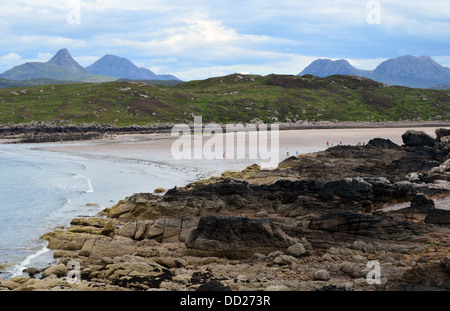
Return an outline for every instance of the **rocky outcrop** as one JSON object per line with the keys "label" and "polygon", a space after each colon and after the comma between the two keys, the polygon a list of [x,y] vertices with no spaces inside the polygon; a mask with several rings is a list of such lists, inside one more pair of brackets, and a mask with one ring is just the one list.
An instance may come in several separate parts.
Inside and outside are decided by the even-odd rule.
{"label": "rocky outcrop", "polygon": [[[0,289],[9,290],[47,289],[60,290],[224,290],[359,290],[448,289],[450,233],[448,202],[450,195],[450,184],[447,179],[450,142],[446,141],[445,131],[440,131],[438,138],[431,143],[430,138],[416,132],[404,134],[405,145],[399,146],[385,139],[374,139],[364,146],[337,146],[320,153],[284,160],[276,170],[263,170],[255,164],[242,172],[226,172],[222,176],[196,182],[181,188],[169,189],[165,194],[137,193],[102,211],[103,217],[75,218],[66,229],[58,229],[43,236],[58,262],[55,266],[40,270],[27,270],[37,278],[16,277],[10,280],[0,280]],[[381,278],[377,284],[366,281],[370,269],[367,264],[375,260],[381,269]],[[70,284],[68,263],[73,260],[79,262],[81,281]]]}
{"label": "rocky outcrop", "polygon": [[120,127],[110,124],[100,124],[96,123],[84,124],[58,124],[54,122],[38,122],[34,121],[29,123],[12,125],[7,125],[0,126],[0,138],[14,140],[21,143],[37,143],[50,142],[86,140],[102,138],[106,135],[125,134],[161,133],[165,132],[170,133],[172,126],[162,124],[158,124],[147,126],[133,125],[124,127]]}

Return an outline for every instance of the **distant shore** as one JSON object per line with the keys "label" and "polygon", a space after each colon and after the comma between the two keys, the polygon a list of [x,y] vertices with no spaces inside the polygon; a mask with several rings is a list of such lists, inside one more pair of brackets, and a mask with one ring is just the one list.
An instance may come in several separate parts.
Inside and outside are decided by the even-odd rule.
{"label": "distant shore", "polygon": [[[33,123],[0,126],[0,143],[38,143],[68,141],[81,141],[105,138],[109,135],[151,134],[167,134],[171,132],[173,124],[157,124],[144,126],[138,125],[133,125],[122,127],[106,124],[104,125],[95,123],[85,124],[79,124],[59,125],[53,122],[44,123],[40,122],[31,122]],[[337,129],[378,128],[395,128],[418,127],[450,127],[450,121],[423,121],[419,122],[407,121],[360,122],[337,122],[323,121],[311,122],[303,121],[305,122],[287,123],[276,123],[280,130]],[[220,124],[224,129],[225,125]],[[188,125],[193,126],[193,124]]]}

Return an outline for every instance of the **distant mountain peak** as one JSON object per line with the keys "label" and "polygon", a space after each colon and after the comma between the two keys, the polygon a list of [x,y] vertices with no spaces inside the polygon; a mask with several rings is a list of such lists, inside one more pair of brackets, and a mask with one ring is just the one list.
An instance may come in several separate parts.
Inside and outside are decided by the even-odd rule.
{"label": "distant mountain peak", "polygon": [[47,64],[51,64],[65,67],[72,71],[72,72],[82,75],[80,76],[85,76],[90,74],[87,70],[80,65],[73,59],[68,49],[64,48],[58,51],[47,63]]}
{"label": "distant mountain peak", "polygon": [[347,60],[343,59],[336,60],[326,59],[317,59],[304,69],[299,75],[311,74],[320,77],[325,77],[331,75],[337,74],[348,75],[360,75],[360,70],[352,66]]}
{"label": "distant mountain peak", "polygon": [[14,80],[19,80],[43,78],[47,78],[59,80],[79,80],[91,75],[91,74],[74,60],[67,49],[61,49],[47,62],[33,62],[20,65],[14,67],[0,75],[0,78],[4,78]]}
{"label": "distant mountain peak", "polygon": [[144,68],[140,68],[132,62],[126,58],[120,57],[113,55],[107,54],[88,67],[85,68],[90,72],[97,75],[103,75],[110,76],[118,78],[136,80],[179,80],[175,77],[170,75],[157,75],[148,69]]}
{"label": "distant mountain peak", "polygon": [[410,55],[405,55],[389,59],[379,64],[375,70],[361,70],[354,67],[344,60],[339,60],[335,61],[329,60],[319,59],[313,62],[302,71],[299,75],[311,74],[320,77],[324,77],[337,74],[346,75],[352,75],[364,77],[380,82],[392,85],[398,85],[410,87],[428,88],[438,84],[450,83],[450,69],[439,64],[435,60],[429,56],[422,56],[418,57]]}

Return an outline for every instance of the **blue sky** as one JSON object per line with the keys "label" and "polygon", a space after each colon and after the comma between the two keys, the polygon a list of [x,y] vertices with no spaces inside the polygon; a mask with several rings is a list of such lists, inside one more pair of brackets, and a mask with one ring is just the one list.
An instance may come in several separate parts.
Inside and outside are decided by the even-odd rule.
{"label": "blue sky", "polygon": [[[128,58],[139,66],[147,68],[158,74],[173,74],[183,80],[199,79],[239,72],[267,75],[271,73],[297,74],[316,58],[347,59],[355,66],[362,69],[373,69],[384,60],[404,55],[429,55],[444,66],[450,67],[450,1],[446,0],[377,0],[316,0],[312,1],[286,0],[219,1],[213,0],[179,1],[147,0],[40,0],[3,0],[0,4],[0,72],[28,61],[48,61],[60,48],[67,48],[81,65],[87,66],[107,53]],[[367,18],[375,13],[379,18],[379,23],[370,23]],[[373,5],[379,5],[380,10],[376,11]]]}

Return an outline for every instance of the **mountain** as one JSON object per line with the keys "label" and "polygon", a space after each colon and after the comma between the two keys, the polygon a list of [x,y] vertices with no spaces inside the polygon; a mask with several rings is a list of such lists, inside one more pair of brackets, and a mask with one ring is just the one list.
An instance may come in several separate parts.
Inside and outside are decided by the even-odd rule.
{"label": "mountain", "polygon": [[47,64],[51,64],[61,66],[72,72],[77,75],[83,76],[87,76],[92,74],[84,68],[73,59],[71,55],[67,49],[62,49],[57,52],[57,54],[48,61]]}
{"label": "mountain", "polygon": [[7,71],[0,75],[0,78],[15,80],[21,80],[43,78],[47,78],[59,80],[81,80],[86,77],[92,75],[74,60],[67,49],[61,49],[52,59],[45,63],[41,62],[30,62],[15,67]]}
{"label": "mountain", "polygon": [[171,75],[157,75],[151,71],[145,68],[140,68],[138,67],[128,59],[112,55],[105,55],[94,63],[86,68],[89,72],[98,75],[103,75],[115,77],[119,79],[144,80],[177,80],[179,79]]}
{"label": "mountain", "polygon": [[325,77],[336,74],[347,75],[362,76],[365,72],[354,67],[347,61],[343,59],[339,60],[333,61],[329,59],[318,59],[313,62],[307,67],[298,75],[310,74],[319,77]]}
{"label": "mountain", "polygon": [[351,75],[369,78],[379,82],[385,83],[389,85],[395,85],[422,88],[429,88],[436,85],[450,83],[450,69],[439,64],[430,57],[426,56],[414,57],[416,56],[407,55],[383,61],[375,70],[361,70],[354,67],[345,60],[340,60],[334,61],[327,59],[319,59],[314,61],[301,72],[298,75],[302,76],[308,74],[320,77],[324,77],[336,74],[345,75]]}
{"label": "mountain", "polygon": [[450,90],[450,83],[446,83],[448,84],[442,84],[436,85],[432,87],[431,88],[431,89],[442,90]]}
{"label": "mountain", "polygon": [[[16,66],[0,75],[0,79],[12,80],[25,82],[19,84],[27,85],[29,83],[24,80],[31,80],[45,78],[45,79],[71,82],[75,81],[93,83],[110,82],[122,78],[136,80],[180,80],[172,75],[157,75],[145,68],[139,68],[127,59],[111,55],[106,55],[87,68],[83,67],[74,60],[68,50],[64,48],[60,50],[47,62],[30,62]],[[11,84],[5,81],[5,85]]]}

